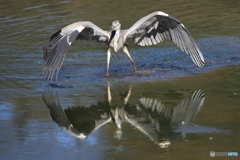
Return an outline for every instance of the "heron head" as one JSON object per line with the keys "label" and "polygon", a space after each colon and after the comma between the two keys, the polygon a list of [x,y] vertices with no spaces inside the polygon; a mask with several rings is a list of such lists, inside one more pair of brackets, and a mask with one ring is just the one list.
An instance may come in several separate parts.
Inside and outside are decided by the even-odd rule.
{"label": "heron head", "polygon": [[121,24],[119,20],[116,20],[112,22],[112,25],[110,29],[108,30],[109,32],[113,30],[119,30],[121,26]]}

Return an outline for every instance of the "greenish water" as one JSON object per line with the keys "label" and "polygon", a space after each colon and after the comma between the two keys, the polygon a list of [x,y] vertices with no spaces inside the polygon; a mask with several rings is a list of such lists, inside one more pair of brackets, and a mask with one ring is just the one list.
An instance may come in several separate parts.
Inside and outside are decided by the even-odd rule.
{"label": "greenish water", "polygon": [[[187,0],[179,1],[104,1],[33,1],[9,1],[1,0],[0,5],[0,40],[1,44],[0,53],[0,127],[0,155],[2,159],[210,159],[210,152],[240,152],[239,146],[240,134],[240,35],[240,14],[239,10],[240,2],[235,0],[225,1],[191,1]],[[133,75],[131,63],[124,54],[113,55],[110,71],[113,75],[108,78],[105,77],[106,59],[106,47],[102,44],[87,42],[77,42],[73,44],[59,74],[59,81],[50,85],[42,80],[41,73],[43,63],[42,56],[42,46],[46,45],[50,37],[54,32],[71,23],[81,20],[89,20],[105,30],[109,28],[113,20],[117,19],[121,21],[123,29],[129,27],[140,18],[156,10],[161,10],[179,19],[189,30],[197,42],[206,59],[206,65],[203,69],[195,66],[189,57],[173,44],[169,42],[146,48],[135,46],[130,40],[128,43],[131,54],[136,63],[139,70],[145,72],[151,72],[151,75]],[[158,144],[171,144],[166,148],[161,148]],[[239,157],[220,157],[224,159],[238,159]],[[76,137],[77,132],[85,134],[81,137]],[[117,112],[121,118],[113,117]],[[109,96],[111,96],[111,102],[109,105]],[[121,130],[117,128],[121,125]]]}

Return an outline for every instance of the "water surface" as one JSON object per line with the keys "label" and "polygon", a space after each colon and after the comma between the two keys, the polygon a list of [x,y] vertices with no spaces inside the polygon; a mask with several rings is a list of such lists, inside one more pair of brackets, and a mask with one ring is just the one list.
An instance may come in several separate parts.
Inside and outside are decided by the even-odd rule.
{"label": "water surface", "polygon": [[[117,2],[109,1],[44,1],[11,1],[1,0],[0,5],[1,12],[0,19],[0,56],[1,60],[0,69],[0,121],[1,125],[0,152],[2,159],[135,159],[140,157],[144,159],[208,159],[210,151],[223,152],[240,152],[239,148],[240,120],[240,85],[239,81],[240,77],[240,15],[239,10],[240,2],[235,0],[225,1],[211,0],[193,1],[185,0],[177,2],[173,1],[121,1]],[[86,41],[73,43],[60,72],[58,82],[54,82],[50,85],[41,78],[41,71],[43,63],[42,56],[42,46],[47,44],[51,35],[61,28],[71,23],[81,20],[89,20],[105,30],[109,29],[113,20],[120,19],[123,29],[129,27],[140,18],[156,10],[161,10],[179,19],[189,30],[197,42],[205,58],[207,65],[203,68],[198,68],[185,53],[170,42],[165,42],[158,45],[144,48],[135,46],[131,40],[128,43],[131,54],[136,63],[139,70],[143,72],[151,72],[150,75],[137,75],[133,73],[131,61],[123,54],[117,54],[112,56],[110,71],[112,75],[108,78],[104,77],[106,66],[106,45]],[[61,119],[54,117],[55,110],[51,110],[52,104],[56,104]],[[81,138],[76,136],[76,132],[83,133]],[[116,113],[120,114],[121,121],[115,117]],[[66,129],[66,126],[74,127],[73,131]],[[161,148],[160,144],[165,144],[165,148]],[[109,102],[109,94],[113,98]],[[44,96],[48,101],[43,101]]]}

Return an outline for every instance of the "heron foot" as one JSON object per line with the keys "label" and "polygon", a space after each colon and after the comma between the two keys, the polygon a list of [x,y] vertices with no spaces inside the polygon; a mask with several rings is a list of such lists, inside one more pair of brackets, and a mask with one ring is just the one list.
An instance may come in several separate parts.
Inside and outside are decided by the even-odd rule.
{"label": "heron foot", "polygon": [[138,71],[135,64],[133,64],[134,70],[134,72],[137,72]]}
{"label": "heron foot", "polygon": [[136,75],[140,75],[144,76],[145,75],[146,76],[151,74],[155,72],[153,71],[136,71],[134,72]]}

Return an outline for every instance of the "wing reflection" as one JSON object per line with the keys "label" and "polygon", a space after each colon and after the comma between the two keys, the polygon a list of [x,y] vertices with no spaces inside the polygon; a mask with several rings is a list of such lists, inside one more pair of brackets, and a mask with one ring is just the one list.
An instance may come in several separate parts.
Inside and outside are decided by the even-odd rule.
{"label": "wing reflection", "polygon": [[76,137],[82,139],[86,138],[90,133],[100,128],[110,122],[116,124],[116,130],[114,134],[114,138],[121,139],[123,134],[122,129],[122,123],[129,123],[149,138],[154,143],[158,145],[162,148],[166,148],[170,145],[170,141],[179,137],[183,137],[182,132],[174,132],[180,126],[185,125],[192,121],[199,111],[205,100],[204,94],[202,90],[195,91],[190,98],[181,101],[178,106],[174,107],[175,108],[165,106],[160,100],[151,98],[143,97],[139,99],[139,102],[133,105],[128,103],[132,92],[132,87],[129,87],[128,91],[124,93],[111,94],[110,83],[108,83],[107,92],[108,94],[106,102],[98,101],[97,104],[93,104],[89,107],[77,106],[63,110],[56,93],[54,94],[50,89],[44,91],[43,98],[44,102],[50,111],[50,114],[52,118],[58,125],[71,134]]}
{"label": "wing reflection", "polygon": [[142,104],[138,106],[140,110],[147,113],[147,118],[152,122],[150,122],[153,126],[154,129],[155,127],[155,133],[151,135],[154,142],[158,144],[160,147],[165,148],[169,146],[170,144],[170,140],[175,139],[173,138],[179,137],[184,138],[184,132],[178,133],[180,132],[176,132],[177,129],[183,125],[186,125],[193,120],[196,115],[197,115],[204,103],[205,99],[205,98],[204,94],[202,90],[198,90],[193,93],[191,97],[181,101],[176,107],[169,107],[164,105],[160,100],[151,98],[145,98],[147,97],[140,98],[140,103]]}
{"label": "wing reflection", "polygon": [[194,118],[200,110],[204,103],[205,99],[205,98],[204,94],[202,90],[198,90],[194,92],[191,97],[185,100],[182,100],[179,105],[173,108],[174,107],[168,107],[163,104],[160,100],[151,98],[145,98],[147,97],[140,98],[140,101],[143,107],[140,108],[147,110],[145,111],[149,113],[151,117],[156,117],[151,115],[155,114],[153,113],[164,116],[168,120],[171,125],[174,125],[185,124],[193,120]]}
{"label": "wing reflection", "polygon": [[54,121],[62,128],[68,132],[72,135],[78,138],[82,139],[86,138],[88,134],[104,125],[105,124],[111,121],[111,119],[108,113],[110,108],[108,103],[106,102],[98,102],[97,105],[92,105],[88,108],[78,106],[66,109],[63,111],[62,107],[59,101],[58,96],[56,93],[55,96],[51,90],[45,90],[43,97],[44,102],[50,111],[50,114],[53,120]]}

